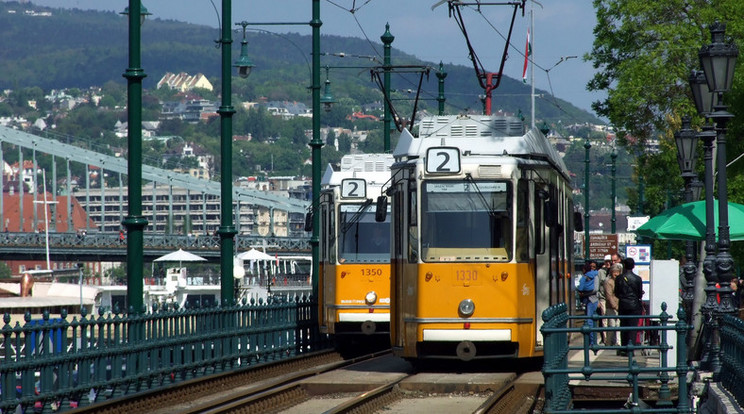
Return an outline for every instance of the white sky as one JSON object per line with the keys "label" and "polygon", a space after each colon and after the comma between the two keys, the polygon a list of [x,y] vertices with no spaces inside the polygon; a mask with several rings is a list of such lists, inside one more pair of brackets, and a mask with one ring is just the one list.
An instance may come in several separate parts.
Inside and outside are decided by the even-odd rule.
{"label": "white sky", "polygon": [[[586,91],[586,85],[595,72],[590,62],[583,62],[583,55],[591,50],[596,17],[590,0],[529,0],[524,17],[517,12],[507,63],[503,72],[509,77],[521,80],[527,29],[530,24],[530,9],[533,13],[534,23],[532,34],[535,88],[553,92],[557,97],[590,111],[591,102],[602,98],[606,95]],[[321,0],[321,33],[366,38],[378,43],[387,22],[395,39],[392,46],[426,61],[471,65],[467,52],[466,42],[454,19],[449,17],[447,4],[431,9],[436,0]],[[512,6],[496,5],[482,5],[479,13],[472,8],[462,8],[469,35],[479,58],[488,71],[497,71],[513,10]],[[232,20],[255,22],[308,22],[311,17],[312,0],[233,0],[232,5]],[[153,18],[169,19],[218,27],[222,0],[141,0]],[[122,11],[128,4],[128,0],[31,0],[32,3],[53,7]],[[310,33],[309,25],[264,27],[269,31]],[[561,62],[559,66],[553,66],[565,56],[578,56]],[[494,3],[506,0],[480,0]],[[353,14],[348,11],[353,7],[357,9]]]}

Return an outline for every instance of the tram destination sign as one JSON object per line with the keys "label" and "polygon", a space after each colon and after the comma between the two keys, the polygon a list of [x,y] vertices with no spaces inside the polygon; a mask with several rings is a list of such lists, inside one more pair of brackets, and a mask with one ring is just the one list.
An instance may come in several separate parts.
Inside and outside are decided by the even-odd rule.
{"label": "tram destination sign", "polygon": [[590,234],[589,243],[589,255],[590,259],[603,259],[607,255],[617,253],[618,249],[618,234]]}

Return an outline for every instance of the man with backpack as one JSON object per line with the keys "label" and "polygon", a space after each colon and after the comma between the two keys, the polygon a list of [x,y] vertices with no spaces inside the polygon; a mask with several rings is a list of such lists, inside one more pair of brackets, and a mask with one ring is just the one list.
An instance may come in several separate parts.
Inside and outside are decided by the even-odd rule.
{"label": "man with backpack", "polygon": [[[584,268],[584,275],[582,276],[577,290],[582,303],[586,307],[587,324],[591,327],[595,326],[591,317],[597,312],[598,302],[598,282],[597,284],[598,275],[597,264],[592,261],[588,261]],[[590,332],[590,343],[591,345],[595,344],[595,332]]]}

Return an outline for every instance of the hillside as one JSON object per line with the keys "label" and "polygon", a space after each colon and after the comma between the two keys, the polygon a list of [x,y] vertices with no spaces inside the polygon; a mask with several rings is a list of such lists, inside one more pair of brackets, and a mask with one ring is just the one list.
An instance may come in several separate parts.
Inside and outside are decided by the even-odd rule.
{"label": "hillside", "polygon": [[[84,88],[112,81],[124,84],[123,74],[128,64],[128,38],[126,16],[111,12],[55,9],[33,6],[34,14],[24,12],[31,6],[15,2],[0,2],[0,33],[4,44],[0,51],[0,89],[13,89],[36,86],[45,90],[71,87]],[[146,89],[152,89],[165,72],[203,73],[219,88],[221,53],[215,42],[219,35],[218,29],[158,18],[148,20],[142,29],[142,65],[147,76],[143,84]],[[309,100],[311,36],[295,34],[275,35],[263,32],[248,32],[250,56],[256,67],[248,80],[235,79],[234,92],[245,101],[264,95],[270,99]],[[360,105],[379,100],[381,95],[370,78],[369,70],[359,67],[375,65],[368,60],[339,59],[332,56],[323,56],[321,64],[331,66],[329,74],[335,99],[348,98]],[[478,97],[482,93],[472,67],[448,65],[445,87],[448,113],[481,109],[481,103]],[[536,119],[552,123],[600,122],[595,116],[560,99],[553,99],[548,91],[536,90],[537,94],[547,98],[536,100]],[[494,108],[516,113],[530,114],[529,86],[505,76],[494,95]],[[394,65],[430,65],[433,69],[428,80],[424,79],[420,109],[436,110],[437,79],[434,74],[439,62],[423,62],[394,48],[393,44],[392,60]],[[348,37],[322,36],[320,49],[325,53],[344,52],[348,55],[376,55],[366,40]],[[392,86],[398,99],[413,97],[406,90],[415,88],[419,80],[413,76],[395,75]],[[235,34],[233,56],[239,56],[240,35]],[[334,68],[341,65],[357,67],[348,69]],[[381,51],[383,46],[377,43],[376,50]],[[401,101],[401,108],[411,102]]]}

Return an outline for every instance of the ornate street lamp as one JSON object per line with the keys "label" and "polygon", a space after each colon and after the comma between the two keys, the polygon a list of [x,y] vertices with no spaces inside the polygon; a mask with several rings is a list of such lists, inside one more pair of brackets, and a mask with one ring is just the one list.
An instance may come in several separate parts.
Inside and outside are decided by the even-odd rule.
{"label": "ornate street lamp", "polygon": [[701,115],[707,117],[711,112],[712,114],[715,101],[715,94],[711,92],[707,86],[707,80],[703,71],[692,70],[688,79],[697,111]]}
{"label": "ornate street lamp", "polygon": [[[312,138],[309,144],[311,148],[312,184],[312,212],[317,212],[319,207],[321,172],[321,150],[323,143],[320,137],[320,110],[321,106],[320,83],[320,28],[322,24],[320,17],[320,0],[312,0],[312,19],[308,22],[262,22],[254,23],[241,21],[240,25],[302,25],[311,27],[312,47]],[[312,235],[310,240],[312,255],[312,268],[311,272],[312,278],[313,300],[317,300],[318,294],[319,254],[319,238],[320,214],[312,214]],[[317,320],[317,307],[312,307],[313,320]],[[231,0],[222,0],[226,3]]]}
{"label": "ornate street lamp", "polygon": [[[706,227],[705,258],[702,265],[706,283],[705,292],[706,298],[701,307],[701,311],[705,318],[705,338],[704,347],[701,359],[701,367],[708,369],[712,363],[710,350],[712,346],[711,341],[711,332],[715,323],[713,314],[717,305],[716,290],[716,285],[718,281],[716,274],[716,241],[714,225],[714,202],[713,145],[716,135],[712,125],[707,123],[697,137],[704,143],[704,162],[705,166],[704,179],[706,214]],[[708,89],[704,72],[693,70],[688,78],[697,112],[707,118],[713,111],[713,104],[715,100],[715,94]]]}
{"label": "ornate street lamp", "polygon": [[611,218],[611,233],[616,234],[616,175],[616,162],[618,155],[614,146],[611,155],[610,153],[611,161],[611,201],[612,205]]}
{"label": "ornate street lamp", "polygon": [[331,82],[330,82],[328,73],[330,68],[326,67],[326,78],[324,88],[324,94],[320,99],[320,103],[321,103],[325,112],[331,112],[332,106],[336,101],[331,93],[330,86]]}
{"label": "ornate street lamp", "polygon": [[[715,94],[713,110],[706,116],[716,123],[715,130],[717,141],[718,188],[719,216],[718,246],[715,262],[715,275],[709,279],[707,273],[708,286],[706,290],[708,294],[706,304],[712,312],[711,325],[714,332],[710,341],[710,368],[714,371],[713,380],[719,380],[721,367],[720,356],[720,343],[717,339],[718,316],[735,313],[732,303],[732,291],[729,283],[734,276],[733,271],[734,262],[730,252],[730,241],[728,219],[727,177],[726,168],[726,124],[734,116],[726,111],[727,107],[723,102],[723,94],[731,88],[738,49],[733,42],[724,42],[725,24],[716,21],[710,28],[712,42],[702,47],[698,54],[707,84],[709,92]],[[717,281],[720,287],[716,290],[721,302],[716,304],[715,297],[709,292],[711,281]],[[707,147],[712,145],[711,131],[706,131],[704,138]],[[699,103],[696,96],[696,106],[698,110],[708,110],[704,107],[706,99],[701,99]],[[712,179],[706,173],[706,189],[713,189]],[[713,241],[709,231],[706,244]],[[710,164],[712,172],[712,158]],[[712,214],[707,213],[709,219]]]}
{"label": "ornate street lamp", "polygon": [[734,265],[733,258],[730,253],[730,243],[728,217],[727,182],[726,164],[727,162],[725,133],[726,135],[726,124],[734,116],[726,111],[727,107],[723,102],[723,94],[731,89],[738,49],[734,43],[724,43],[725,23],[715,22],[710,28],[712,40],[710,44],[702,47],[698,54],[707,82],[709,90],[717,94],[717,101],[709,117],[716,123],[718,176],[719,224],[718,251],[716,257],[717,276],[720,287],[719,292],[721,298],[719,312],[732,315],[735,311],[732,304],[730,281],[734,277],[733,270]]}
{"label": "ornate street lamp", "polygon": [[238,73],[240,77],[244,79],[249,76],[254,65],[251,61],[248,55],[247,48],[248,43],[246,39],[246,30],[247,22],[243,22],[239,23],[236,23],[236,25],[242,26],[242,31],[243,37],[241,43],[241,49],[239,58],[234,62],[233,67],[238,68]]}
{"label": "ornate street lamp", "polygon": [[[147,17],[148,16],[153,14],[149,12],[145,6],[140,3],[140,25],[143,25]],[[124,11],[120,13],[120,14],[129,16],[129,7],[125,7]]]}
{"label": "ornate street lamp", "polygon": [[[690,117],[682,117],[682,129],[674,134],[678,153],[678,160],[680,168],[685,185],[685,203],[693,202],[693,196],[691,182],[696,175],[694,172],[696,157],[696,151],[698,138],[695,132],[691,128],[691,121]],[[684,289],[682,297],[686,312],[690,319],[692,315],[692,305],[694,297],[694,278],[697,273],[697,270],[694,259],[694,242],[689,240],[686,243],[686,262],[682,267],[682,273],[684,277]]]}

